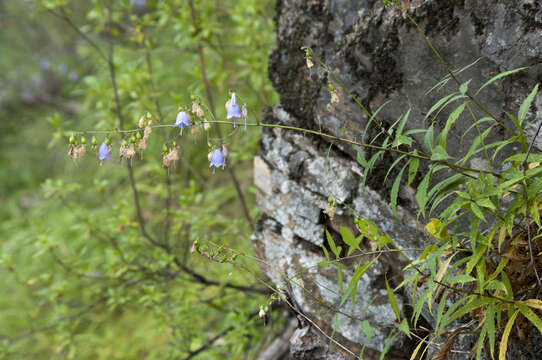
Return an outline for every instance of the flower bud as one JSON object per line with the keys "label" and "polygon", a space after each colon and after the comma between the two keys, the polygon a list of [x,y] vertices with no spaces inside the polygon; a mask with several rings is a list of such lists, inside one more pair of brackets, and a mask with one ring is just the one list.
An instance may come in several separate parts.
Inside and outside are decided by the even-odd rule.
{"label": "flower bud", "polygon": [[104,142],[106,144],[104,145],[110,146],[111,144],[111,142],[109,138],[106,138]]}
{"label": "flower bud", "polygon": [[139,140],[142,138],[141,134],[142,133],[138,132],[136,134],[136,139]]}
{"label": "flower bud", "polygon": [[266,314],[265,309],[264,311],[263,306],[260,306],[260,310],[259,311],[258,316],[263,319],[264,317],[265,319]]}
{"label": "flower bud", "polygon": [[69,137],[69,143],[73,145],[77,144],[76,143],[75,137],[73,135]]}
{"label": "flower bud", "polygon": [[122,140],[121,146],[125,147],[129,144],[128,143],[126,140]]}
{"label": "flower bud", "polygon": [[96,137],[93,136],[91,140],[91,142],[93,146],[97,146],[98,142],[96,138]]}
{"label": "flower bud", "polygon": [[136,137],[135,136],[131,136],[129,140],[131,144],[132,143],[135,143],[136,141]]}
{"label": "flower bud", "polygon": [[177,147],[177,145],[176,141],[173,141],[172,145],[174,146],[172,147]]}
{"label": "flower bud", "polygon": [[80,139],[81,143],[82,144],[86,144],[86,138],[85,137],[81,137],[81,141]]}
{"label": "flower bud", "polygon": [[211,150],[208,154],[208,161],[210,162],[212,158],[213,151],[211,148]]}
{"label": "flower bud", "polygon": [[224,143],[222,146],[222,152],[223,156],[225,159],[229,157],[229,152],[226,146],[225,145]]}
{"label": "flower bud", "polygon": [[164,144],[162,148],[162,152],[168,152],[168,148],[166,144]]}

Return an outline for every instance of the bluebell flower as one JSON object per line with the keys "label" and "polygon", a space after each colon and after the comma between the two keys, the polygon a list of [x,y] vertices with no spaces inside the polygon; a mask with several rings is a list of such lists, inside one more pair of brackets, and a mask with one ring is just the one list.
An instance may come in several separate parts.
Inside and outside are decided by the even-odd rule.
{"label": "bluebell flower", "polygon": [[233,119],[233,126],[235,129],[235,118],[240,118],[242,117],[240,108],[239,107],[236,102],[236,97],[235,93],[232,93],[231,99],[226,103],[227,114],[226,119]]}
{"label": "bluebell flower", "polygon": [[176,118],[176,123],[172,126],[180,128],[180,135],[182,136],[183,129],[186,127],[191,127],[189,117],[186,111],[183,111],[179,112]]}
{"label": "bluebell flower", "polygon": [[222,166],[223,170],[224,169],[226,165],[224,156],[223,155],[221,151],[217,149],[215,149],[211,154],[210,164],[209,167],[210,167],[214,166],[213,173],[214,175],[216,168]]}
{"label": "bluebell flower", "polygon": [[49,61],[46,59],[41,59],[40,62],[40,68],[43,70],[49,70],[51,65]]}
{"label": "bluebell flower", "polygon": [[110,160],[110,150],[109,146],[104,143],[103,142],[100,146],[98,154],[98,157],[100,161],[100,167],[103,163],[103,160],[108,159],[106,160]]}

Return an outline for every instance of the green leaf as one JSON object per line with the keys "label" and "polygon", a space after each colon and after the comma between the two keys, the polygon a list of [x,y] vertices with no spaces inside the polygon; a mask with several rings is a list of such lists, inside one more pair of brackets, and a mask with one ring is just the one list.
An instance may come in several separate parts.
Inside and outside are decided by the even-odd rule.
{"label": "green leaf", "polygon": [[473,96],[477,96],[480,92],[482,90],[486,87],[494,82],[499,79],[510,75],[523,70],[527,69],[529,67],[522,67],[518,68],[501,73],[493,77],[485,83],[478,90]]}
{"label": "green leaf", "polygon": [[372,337],[373,333],[371,326],[368,320],[363,320],[362,323],[362,330],[365,336],[369,339]]}
{"label": "green leaf", "polygon": [[431,160],[434,161],[445,161],[452,158],[441,145],[439,145],[434,148],[431,156]]}
{"label": "green leaf", "polygon": [[475,216],[479,218],[481,220],[485,222],[485,218],[482,211],[479,206],[475,203],[471,203],[471,209]]}
{"label": "green leaf", "polygon": [[425,206],[427,202],[428,198],[428,189],[431,178],[433,172],[432,168],[424,177],[419,185],[415,196],[421,213],[423,217],[425,213]]}
{"label": "green leaf", "polygon": [[402,118],[397,129],[396,133],[396,137],[402,136],[404,127],[410,115],[411,111],[411,108],[409,103],[409,107],[408,110],[404,116]]}
{"label": "green leaf", "polygon": [[326,237],[331,250],[337,259],[340,257],[340,253],[342,249],[341,247],[336,247],[335,243],[330,233],[326,229]]}
{"label": "green leaf", "polygon": [[396,298],[392,290],[389,285],[387,278],[387,275],[385,275],[385,280],[388,296],[389,301],[393,311],[396,317],[398,322],[400,322],[400,313]]}
{"label": "green leaf", "polygon": [[405,334],[410,338],[411,338],[409,326],[408,322],[406,318],[404,318],[401,322],[398,328],[399,330]]}
{"label": "green leaf", "polygon": [[450,284],[460,283],[463,284],[463,283],[476,281],[477,279],[469,275],[461,274],[462,275],[457,275],[450,279]]}
{"label": "green leaf", "polygon": [[522,124],[525,119],[531,105],[538,91],[539,86],[538,82],[531,92],[523,102],[518,112],[518,120],[520,125],[523,125]]}
{"label": "green leaf", "polygon": [[424,136],[424,144],[426,147],[428,151],[432,151],[434,142],[434,127],[432,123],[427,130],[427,131]]}
{"label": "green leaf", "polygon": [[401,181],[402,176],[405,169],[408,164],[405,164],[402,169],[401,169],[394,182],[391,191],[391,196],[390,194],[391,200],[391,208],[395,217],[397,217],[396,209],[397,205],[397,201],[399,188]]}
{"label": "green leaf", "polygon": [[487,245],[480,244],[475,250],[473,255],[471,257],[466,267],[465,273],[466,275],[470,274],[476,265],[484,254],[487,248]]}
{"label": "green leaf", "polygon": [[490,303],[495,300],[488,298],[478,298],[476,299],[457,310],[456,312],[449,316],[445,315],[442,324],[442,329],[454,321],[462,317],[468,313],[474,310],[486,305]]}
{"label": "green leaf", "polygon": [[[439,109],[444,104],[453,97],[456,96],[457,98],[458,93],[456,92],[454,93],[448,94],[448,95],[443,98],[442,98],[435,103],[430,109],[425,116],[424,120],[428,120],[426,119],[429,118],[433,112]],[[460,95],[458,96],[462,97],[464,96]]]}
{"label": "green leaf", "polygon": [[359,246],[359,245],[362,239],[362,235],[356,238],[349,229],[341,225],[340,230],[340,231],[342,239],[349,247],[347,254],[347,256],[349,256],[356,250],[361,250]]}
{"label": "green leaf", "polygon": [[541,335],[542,333],[542,321],[531,309],[531,308],[526,305],[519,303],[515,303],[518,307],[520,312],[537,328],[540,333]]}
{"label": "green leaf", "polygon": [[[415,178],[419,168],[419,159],[417,158],[411,158],[409,161],[408,180],[407,186],[410,186]],[[413,154],[417,155],[418,154],[417,150],[414,150]]]}
{"label": "green leaf", "polygon": [[362,150],[358,149],[356,158],[358,163],[364,168],[366,169],[369,166],[363,155],[363,154]]}
{"label": "green leaf", "polygon": [[465,95],[468,90],[468,86],[471,81],[471,79],[468,80],[468,81],[461,84],[459,88],[459,92],[463,95]]}
{"label": "green leaf", "polygon": [[355,304],[355,300],[358,282],[365,273],[374,262],[376,258],[366,264],[362,266],[357,268],[354,272],[353,276],[348,286],[346,291],[343,295],[339,307],[340,307],[346,302],[347,298],[351,295],[353,304]]}
{"label": "green leaf", "polygon": [[466,103],[464,102],[455,109],[449,116],[447,120],[446,124],[444,128],[439,135],[437,139],[437,144],[441,145],[445,150],[446,146],[448,133],[453,125],[464,111],[466,106]]}

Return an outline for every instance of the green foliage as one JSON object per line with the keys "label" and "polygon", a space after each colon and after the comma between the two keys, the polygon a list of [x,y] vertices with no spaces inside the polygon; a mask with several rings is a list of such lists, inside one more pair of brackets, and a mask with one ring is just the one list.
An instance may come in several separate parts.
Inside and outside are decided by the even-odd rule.
{"label": "green foliage", "polygon": [[[93,134],[73,134],[73,130],[104,130],[95,136],[98,145],[108,137],[116,151],[121,142],[119,134],[105,131],[122,127],[136,128],[141,114],[150,113],[155,125],[174,123],[178,104],[189,105],[191,94],[207,103],[197,46],[202,46],[210,89],[215,101],[217,116],[225,115],[223,105],[230,89],[237,91],[240,101],[246,102],[252,117],[277,99],[267,78],[267,51],[273,47],[272,1],[225,1],[219,6],[213,1],[195,1],[196,33],[188,1],[148,1],[141,10],[131,1],[114,0],[109,14],[109,1],[63,1],[2,2],[2,29],[0,39],[6,50],[0,63],[5,92],[0,93],[0,104],[9,101],[9,106],[0,107],[1,152],[0,197],[0,267],[5,275],[0,281],[4,293],[0,298],[0,358],[24,358],[47,359],[56,357],[83,359],[184,358],[224,330],[224,334],[197,358],[202,359],[253,357],[263,345],[266,335],[280,327],[280,319],[266,328],[254,312],[267,299],[259,293],[243,296],[229,285],[260,286],[246,283],[245,272],[259,273],[257,266],[222,248],[233,248],[242,253],[250,253],[250,227],[240,209],[237,192],[225,173],[218,172],[214,178],[208,169],[207,144],[203,135],[179,138],[178,131],[153,130],[145,154],[134,159],[133,173],[146,231],[157,244],[152,244],[142,232],[127,169],[116,158],[100,167],[91,150]],[[228,134],[229,154],[228,165],[235,167],[252,216],[256,215],[253,194],[248,190],[252,156],[257,148],[258,130],[249,130],[246,135]],[[171,148],[174,140],[183,148],[181,163],[167,171],[161,167],[160,150],[164,144]],[[87,155],[74,163],[66,155],[70,143],[87,143]],[[120,109],[119,117],[107,59],[111,44]],[[196,239],[217,253],[212,259],[190,251]],[[28,88],[37,97],[20,100],[17,91]],[[207,284],[185,271],[185,267],[213,284]]]}

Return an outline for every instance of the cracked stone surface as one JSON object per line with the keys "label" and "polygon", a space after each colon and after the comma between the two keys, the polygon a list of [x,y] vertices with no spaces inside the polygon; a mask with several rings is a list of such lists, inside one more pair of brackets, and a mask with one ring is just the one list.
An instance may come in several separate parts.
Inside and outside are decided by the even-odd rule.
{"label": "cracked stone surface", "polygon": [[[277,0],[277,47],[270,55],[269,76],[280,96],[281,104],[266,111],[263,121],[315,130],[355,140],[372,140],[380,131],[374,126],[367,126],[368,118],[362,109],[319,65],[307,70],[302,46],[307,46],[333,70],[340,80],[371,113],[386,103],[377,116],[386,128],[413,106],[406,129],[421,128],[429,122],[424,115],[436,101],[458,88],[451,80],[445,86],[426,95],[426,91],[446,75],[446,71],[415,28],[401,12],[383,6],[380,0],[355,1],[343,0]],[[399,169],[393,170],[385,182],[385,176],[397,155],[386,155],[367,181],[368,188],[361,189],[362,173],[355,159],[359,148],[300,133],[275,128],[262,131],[261,152],[254,162],[258,204],[264,214],[253,237],[257,254],[269,264],[262,269],[276,283],[288,287],[287,278],[292,278],[291,296],[301,310],[326,330],[332,330],[334,307],[338,302],[340,287],[336,268],[316,266],[325,259],[321,248],[325,245],[325,230],[329,229],[337,242],[340,226],[356,231],[352,218],[353,213],[372,221],[403,248],[424,247],[427,241],[415,221],[416,203],[412,187],[400,186],[398,218],[394,217],[387,202],[393,181]],[[538,0],[402,0],[403,4],[428,36],[452,69],[459,69],[481,59],[458,76],[461,82],[470,81],[468,90],[474,92],[489,79],[500,72],[526,66],[530,68],[488,85],[476,99],[506,124],[512,126],[502,109],[516,115],[522,102],[542,76],[542,3]],[[357,288],[356,305],[349,299],[342,308],[335,334],[353,349],[360,349],[365,340],[358,318],[369,320],[375,333],[368,345],[370,358],[378,358],[395,317],[387,303],[384,273],[397,284],[401,279],[399,270],[404,263],[400,257],[390,255],[381,257],[362,278]],[[462,138],[462,132],[473,123],[467,115],[458,119],[449,135],[447,151],[456,158],[464,155],[475,135],[474,130]],[[526,116],[527,135],[533,137],[542,118],[542,95],[538,94]],[[526,351],[511,340],[511,358],[526,359],[542,359],[542,349],[534,342]],[[390,359],[409,358],[414,342],[400,337],[395,340]],[[472,339],[461,335],[456,341],[450,359],[463,359],[472,346]],[[297,359],[322,358],[303,350],[303,343],[291,338],[291,356]],[[447,108],[432,120],[438,132],[459,102]],[[333,220],[325,212],[330,196],[350,207],[337,209]],[[326,356],[350,357],[335,347],[317,347]],[[343,286],[347,285],[355,265],[355,260],[342,272]],[[473,157],[469,165],[480,169],[488,166],[483,157]],[[409,310],[409,297],[399,295],[399,305],[404,312]],[[330,83],[338,90],[339,102],[331,105]],[[487,141],[504,139],[505,132],[495,132]],[[501,158],[519,150],[506,148]],[[423,311],[429,325],[433,322],[432,315]],[[363,149],[365,158],[372,156],[374,151]],[[450,175],[443,172],[434,177],[438,180]],[[472,111],[481,118],[483,112],[475,107]],[[413,252],[405,252],[411,260],[417,255]],[[308,338],[322,334],[304,332]],[[439,349],[433,346],[429,353],[435,354]],[[481,132],[487,128],[487,123],[481,126]],[[536,144],[542,147],[542,136]]]}

